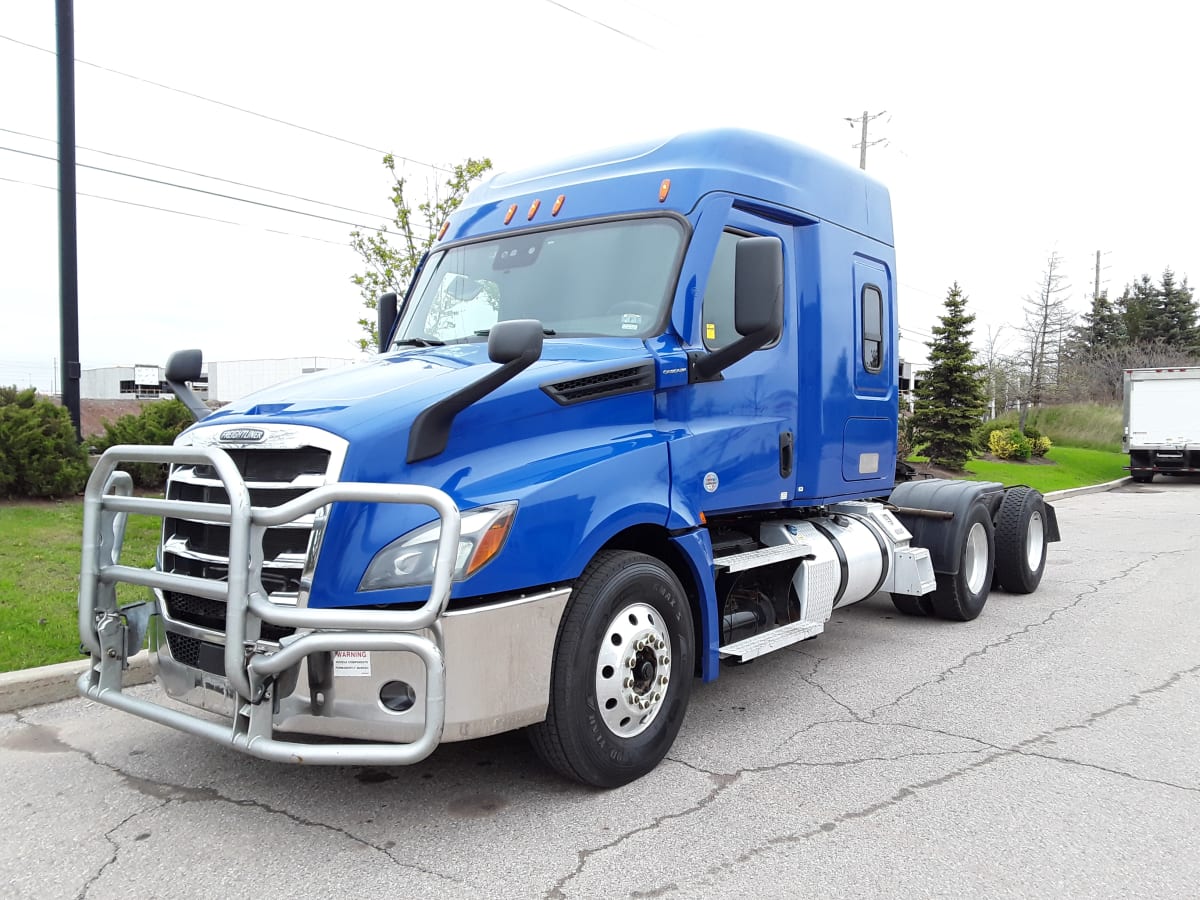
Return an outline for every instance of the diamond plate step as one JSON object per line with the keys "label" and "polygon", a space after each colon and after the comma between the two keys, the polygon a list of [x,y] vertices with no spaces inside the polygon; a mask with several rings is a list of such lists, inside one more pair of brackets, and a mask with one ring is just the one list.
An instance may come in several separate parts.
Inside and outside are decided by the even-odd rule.
{"label": "diamond plate step", "polygon": [[744,662],[793,643],[817,636],[823,632],[824,624],[806,621],[799,621],[755,635],[719,648],[720,655]]}
{"label": "diamond plate step", "polygon": [[751,551],[716,558],[713,565],[718,569],[723,569],[731,573],[738,572],[792,559],[814,556],[812,549],[806,542],[796,542],[761,548]]}

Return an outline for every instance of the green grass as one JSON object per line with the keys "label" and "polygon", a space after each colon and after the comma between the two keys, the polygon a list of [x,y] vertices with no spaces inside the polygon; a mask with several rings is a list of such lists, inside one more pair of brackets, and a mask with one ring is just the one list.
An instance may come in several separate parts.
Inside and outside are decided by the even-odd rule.
{"label": "green grass", "polygon": [[[82,504],[82,501],[0,503],[0,672],[80,659],[77,620],[77,588],[81,560]],[[160,525],[157,517],[130,516],[121,563],[145,567],[154,563]],[[144,598],[147,589],[129,585],[118,586],[118,601],[122,604]]]}
{"label": "green grass", "polygon": [[1128,474],[1122,467],[1129,461],[1126,455],[1109,451],[1075,447],[1055,446],[1046,457],[1054,464],[1043,464],[978,460],[967,462],[968,477],[974,480],[999,481],[1007,486],[1025,484],[1044,493],[1071,488],[1097,484],[1121,478]]}
{"label": "green grass", "polygon": [[[1092,403],[1079,403],[1030,409],[1027,425],[1035,427],[1056,445],[1114,452],[1120,452],[1123,423],[1121,406],[1108,406]],[[1017,412],[1008,412],[985,425],[986,429],[1001,427],[1016,427],[1018,420]]]}

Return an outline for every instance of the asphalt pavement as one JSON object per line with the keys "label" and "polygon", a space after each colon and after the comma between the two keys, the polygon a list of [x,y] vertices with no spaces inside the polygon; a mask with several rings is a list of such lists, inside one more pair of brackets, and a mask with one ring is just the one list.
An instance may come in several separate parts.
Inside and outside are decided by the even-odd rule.
{"label": "asphalt pavement", "polygon": [[882,596],[837,612],[824,635],[696,684],[686,723],[668,759],[647,777],[606,793],[567,783],[541,766],[519,734],[444,746],[419,766],[389,769],[292,767],[255,760],[79,698],[0,715],[0,880],[6,897],[519,897],[1200,897],[1200,515],[1200,479],[1157,481],[1057,500],[1063,542],[1052,545],[1043,586],[1032,596],[993,593],[982,616],[969,624],[905,618]]}

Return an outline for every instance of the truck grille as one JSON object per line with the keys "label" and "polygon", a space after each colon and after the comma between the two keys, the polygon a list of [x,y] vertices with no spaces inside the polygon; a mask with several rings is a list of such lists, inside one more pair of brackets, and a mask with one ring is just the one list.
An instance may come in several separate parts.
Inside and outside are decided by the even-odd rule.
{"label": "truck grille", "polygon": [[[225,448],[245,482],[254,507],[275,507],[294,499],[323,484],[335,480],[341,465],[343,441],[313,429],[290,428],[267,436],[264,446]],[[198,521],[184,517],[163,518],[162,569],[166,572],[226,582],[229,569],[229,528],[226,524]],[[271,601],[292,606],[300,600],[316,517],[312,514],[266,531],[262,541],[264,561],[260,577]],[[166,498],[197,503],[228,504],[228,495],[214,468],[206,465],[177,465],[171,470],[167,485]],[[167,619],[190,624],[220,634],[225,633],[225,602],[171,590],[161,592]],[[173,657],[186,665],[197,667],[199,641],[168,630],[168,638]],[[263,623],[260,637],[275,642],[295,630]],[[196,430],[197,442],[204,442],[205,429]]]}

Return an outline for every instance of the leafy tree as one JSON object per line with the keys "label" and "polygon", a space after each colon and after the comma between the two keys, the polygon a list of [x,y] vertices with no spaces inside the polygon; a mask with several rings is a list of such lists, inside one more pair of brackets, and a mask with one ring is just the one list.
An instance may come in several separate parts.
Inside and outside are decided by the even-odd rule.
{"label": "leafy tree", "polygon": [[980,374],[984,368],[973,362],[971,344],[972,326],[975,316],[966,312],[966,299],[956,281],[948,292],[939,325],[932,326],[933,340],[928,342],[930,369],[916,387],[913,426],[916,440],[923,444],[931,463],[953,469],[962,469],[969,456],[976,448],[973,430],[984,415],[986,407],[985,393]]}
{"label": "leafy tree", "polygon": [[78,442],[68,410],[44,397],[38,397],[32,388],[21,391],[12,387],[0,389],[0,496],[11,497],[55,498],[73,495],[83,488],[88,474],[87,453]]}
{"label": "leafy tree", "polygon": [[[351,232],[351,245],[361,256],[366,268],[362,273],[352,276],[351,281],[359,287],[364,307],[371,312],[357,321],[366,334],[357,340],[362,351],[369,351],[378,341],[375,311],[380,294],[389,292],[404,296],[424,252],[431,246],[442,223],[461,203],[474,183],[491,168],[491,160],[486,157],[479,159],[469,158],[463,163],[455,165],[444,183],[435,187],[432,195],[413,208],[407,192],[408,180],[397,175],[394,155],[386,154],[382,162],[393,178],[391,199],[395,212],[391,223],[382,227],[379,232],[363,232],[357,229]],[[394,246],[389,236],[398,241]]]}

